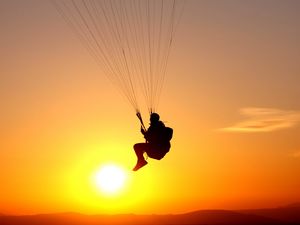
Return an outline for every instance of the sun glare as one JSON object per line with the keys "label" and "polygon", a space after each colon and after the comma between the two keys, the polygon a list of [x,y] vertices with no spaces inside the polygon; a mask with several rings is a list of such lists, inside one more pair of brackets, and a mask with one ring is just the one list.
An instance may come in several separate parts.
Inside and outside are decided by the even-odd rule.
{"label": "sun glare", "polygon": [[98,189],[102,192],[109,195],[118,193],[124,186],[126,179],[126,174],[124,170],[120,167],[116,165],[110,164],[108,165],[103,165],[96,174],[95,177],[95,182]]}

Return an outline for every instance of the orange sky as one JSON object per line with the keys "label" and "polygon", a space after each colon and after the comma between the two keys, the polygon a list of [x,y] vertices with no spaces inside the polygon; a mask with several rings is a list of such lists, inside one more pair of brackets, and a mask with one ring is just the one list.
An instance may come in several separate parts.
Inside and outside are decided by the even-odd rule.
{"label": "orange sky", "polygon": [[[267,0],[261,1],[188,1],[176,38],[169,64],[167,81],[162,94],[158,112],[165,123],[175,129],[170,153],[161,161],[150,160],[148,165],[136,173],[130,172],[136,161],[132,148],[134,143],[143,141],[138,122],[131,107],[108,81],[90,56],[57,14],[49,2],[33,0],[22,1],[2,0],[0,4],[0,25],[1,29],[0,48],[0,116],[0,179],[0,212],[17,214],[73,211],[85,213],[177,213],[199,209],[216,208],[228,209],[277,206],[300,200],[300,136],[300,88],[299,44],[300,34],[300,2]],[[114,197],[107,197],[97,191],[89,179],[94,171],[107,162],[116,163],[129,173],[129,180],[121,193]]]}

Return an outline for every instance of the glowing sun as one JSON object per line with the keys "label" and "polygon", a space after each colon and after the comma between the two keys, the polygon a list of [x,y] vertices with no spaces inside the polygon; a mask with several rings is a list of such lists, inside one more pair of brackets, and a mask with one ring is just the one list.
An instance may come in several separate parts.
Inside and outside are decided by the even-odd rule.
{"label": "glowing sun", "polygon": [[116,165],[110,164],[108,165],[103,165],[95,175],[95,181],[97,188],[99,188],[103,193],[108,194],[115,194],[117,193],[124,187],[126,179],[126,174],[124,170],[120,167]]}

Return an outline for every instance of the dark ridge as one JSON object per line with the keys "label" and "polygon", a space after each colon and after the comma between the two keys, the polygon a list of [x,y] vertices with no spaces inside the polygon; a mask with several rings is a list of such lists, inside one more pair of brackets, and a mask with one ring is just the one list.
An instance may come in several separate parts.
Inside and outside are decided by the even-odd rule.
{"label": "dark ridge", "polygon": [[259,209],[241,210],[237,212],[248,214],[263,216],[267,218],[271,218],[279,221],[283,221],[288,223],[299,224],[300,224],[300,203],[296,203],[285,206],[276,208],[264,209]]}
{"label": "dark ridge", "polygon": [[292,203],[282,207],[283,208],[300,208],[300,202],[294,202],[296,203]]}
{"label": "dark ridge", "polygon": [[300,224],[300,207],[292,206],[267,209],[255,209],[234,211],[222,210],[201,210],[182,214],[158,215],[140,215],[130,214],[108,215],[86,215],[78,213],[65,213],[47,214],[29,215],[15,216],[1,215],[0,220],[0,224],[7,225],[151,225],[229,225],[293,225]]}

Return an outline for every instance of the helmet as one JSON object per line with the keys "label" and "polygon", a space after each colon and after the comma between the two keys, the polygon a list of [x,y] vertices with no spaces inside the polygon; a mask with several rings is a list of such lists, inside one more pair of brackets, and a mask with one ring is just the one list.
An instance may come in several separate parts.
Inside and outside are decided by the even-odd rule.
{"label": "helmet", "polygon": [[160,118],[159,114],[155,113],[151,113],[150,117],[150,121],[153,122],[159,121]]}

